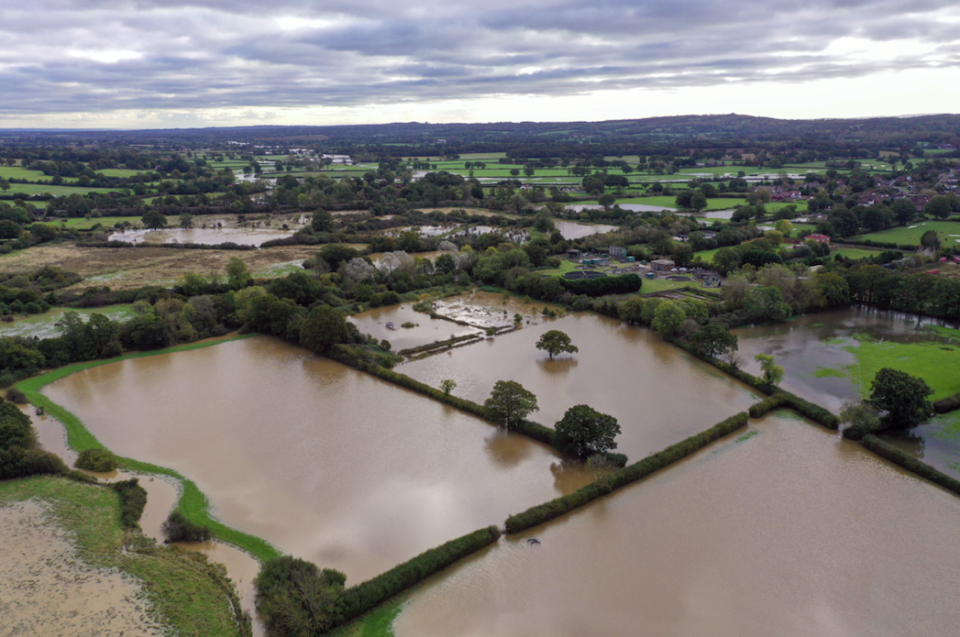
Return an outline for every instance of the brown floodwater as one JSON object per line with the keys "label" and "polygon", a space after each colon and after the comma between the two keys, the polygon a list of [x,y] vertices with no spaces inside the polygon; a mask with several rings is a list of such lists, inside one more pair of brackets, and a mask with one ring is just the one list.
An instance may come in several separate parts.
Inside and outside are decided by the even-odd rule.
{"label": "brown floodwater", "polygon": [[194,481],[209,498],[216,516],[228,525],[267,540],[286,552],[347,573],[350,583],[364,580],[443,542],[483,526],[502,523],[506,516],[586,484],[592,477],[581,469],[559,466],[559,457],[549,448],[521,436],[504,433],[481,420],[277,340],[259,336],[202,349],[123,361],[78,372],[46,387],[43,393],[81,418],[95,436],[118,454],[175,469]]}
{"label": "brown floodwater", "polygon": [[[622,429],[617,450],[635,460],[673,444],[747,408],[760,398],[748,387],[663,341],[653,331],[594,314],[578,314],[545,321],[465,347],[399,366],[398,370],[432,386],[439,386],[441,379],[450,378],[457,382],[455,394],[482,404],[498,380],[515,380],[537,396],[540,411],[530,415],[531,419],[552,427],[573,405],[584,404],[617,418]],[[544,332],[556,329],[567,333],[580,352],[560,355],[554,360],[534,346]]]}
{"label": "brown floodwater", "polygon": [[[793,636],[798,635],[956,635],[960,614],[955,595],[960,585],[960,499],[910,475],[820,427],[777,413],[751,424],[752,437],[732,436],[655,475],[566,516],[501,542],[435,577],[414,592],[393,625],[397,637],[472,636],[476,637],[687,635]],[[535,536],[540,545],[525,542]]]}
{"label": "brown floodwater", "polygon": [[[258,246],[267,241],[288,237],[306,222],[306,215],[295,215],[264,221],[251,221],[242,225],[238,224],[235,218],[205,217],[194,217],[194,227],[187,229],[176,227],[169,227],[161,230],[135,229],[116,231],[109,236],[109,240],[131,243],[191,243],[211,245],[230,242],[240,245],[249,245]],[[287,223],[289,230],[283,230],[282,223]]]}
{"label": "brown floodwater", "polygon": [[141,582],[114,569],[92,567],[80,558],[72,543],[72,536],[58,525],[45,504],[31,500],[0,506],[0,585],[0,636],[29,635],[89,636],[119,637],[123,635],[156,636],[167,634],[149,618]]}

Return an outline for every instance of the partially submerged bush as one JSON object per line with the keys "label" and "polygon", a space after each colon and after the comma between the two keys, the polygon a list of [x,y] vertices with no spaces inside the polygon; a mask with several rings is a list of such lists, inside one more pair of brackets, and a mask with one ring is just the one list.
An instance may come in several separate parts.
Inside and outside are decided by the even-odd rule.
{"label": "partially submerged bush", "polygon": [[213,533],[209,528],[195,523],[189,520],[178,511],[174,510],[163,524],[161,529],[166,538],[164,542],[168,543],[185,541],[190,542],[203,542],[213,539]]}
{"label": "partially submerged bush", "polygon": [[134,478],[129,480],[110,484],[110,487],[119,494],[121,502],[121,522],[124,527],[131,528],[137,528],[147,501],[147,492],[143,487],[139,486],[138,479]]}
{"label": "partially submerged bush", "polygon": [[77,468],[95,472],[110,472],[117,469],[118,462],[116,456],[108,450],[91,448],[85,450],[80,453],[75,463]]}
{"label": "partially submerged bush", "polygon": [[11,387],[6,390],[6,399],[16,404],[21,405],[25,404],[28,402],[26,397],[24,393],[15,387]]}

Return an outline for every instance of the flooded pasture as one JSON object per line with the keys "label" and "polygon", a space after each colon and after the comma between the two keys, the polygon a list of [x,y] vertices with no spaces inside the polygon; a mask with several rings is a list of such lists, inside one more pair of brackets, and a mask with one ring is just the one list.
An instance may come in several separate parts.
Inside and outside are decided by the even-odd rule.
{"label": "flooded pasture", "polygon": [[47,386],[43,393],[81,418],[98,440],[121,455],[175,469],[196,482],[210,500],[216,516],[226,524],[269,541],[283,551],[347,573],[350,583],[364,580],[449,539],[486,525],[500,523],[507,515],[581,486],[592,478],[584,471],[554,475],[559,459],[551,449],[520,436],[505,434],[483,421],[275,339],[256,337],[196,350],[123,361],[84,370]]}
{"label": "flooded pasture", "polygon": [[[758,353],[772,354],[785,371],[782,387],[837,414],[844,402],[858,399],[869,394],[871,373],[881,366],[901,367],[909,364],[908,373],[925,376],[932,385],[947,377],[945,370],[954,368],[958,356],[956,338],[952,339],[927,328],[935,321],[909,315],[857,308],[806,315],[784,323],[733,330],[739,340],[739,349],[746,371],[759,376],[760,367],[753,357]],[[883,438],[949,475],[960,478],[960,420],[955,412],[938,416],[908,432],[886,432]],[[930,355],[931,351],[913,350],[893,353],[888,362],[874,360],[883,350],[885,344],[923,345],[934,350],[938,362],[925,367],[910,362],[909,358]],[[933,399],[938,399],[960,389],[947,381]],[[868,348],[867,358],[858,357],[864,347]]]}
{"label": "flooded pasture", "polygon": [[[483,404],[497,380],[515,380],[537,396],[540,411],[530,415],[531,420],[553,427],[569,408],[582,403],[618,418],[622,430],[617,450],[636,460],[685,438],[747,408],[759,399],[754,391],[664,341],[652,331],[591,313],[547,320],[472,345],[401,365],[398,370],[436,388],[445,377],[457,381],[455,394]],[[575,354],[561,354],[554,360],[534,346],[546,330],[562,330],[580,350]]]}
{"label": "flooded pasture", "polygon": [[[240,223],[234,218],[210,217],[194,217],[194,228],[167,228],[155,230],[145,229],[130,229],[117,231],[108,236],[109,240],[130,243],[190,243],[212,245],[231,242],[240,245],[258,246],[267,241],[289,237],[300,227],[304,225],[306,217],[302,215],[296,215],[290,219],[284,218]],[[284,222],[288,225],[288,229],[283,229]]]}
{"label": "flooded pasture", "polygon": [[160,636],[166,633],[149,618],[141,583],[115,569],[94,567],[84,562],[71,542],[71,535],[59,526],[45,503],[29,500],[0,505],[0,568],[0,635],[100,635],[111,637],[126,635]]}
{"label": "flooded pasture", "polygon": [[349,317],[350,322],[355,323],[362,333],[371,335],[378,339],[389,341],[394,352],[456,337],[470,335],[482,336],[486,333],[478,328],[461,325],[447,320],[431,318],[430,314],[415,311],[409,303],[401,305],[377,308]]}
{"label": "flooded pasture", "polygon": [[569,240],[582,238],[596,234],[602,234],[618,230],[617,226],[602,224],[593,224],[571,221],[555,219],[553,222],[556,229],[560,232],[564,239]]}
{"label": "flooded pasture", "polygon": [[[952,635],[960,618],[954,594],[960,584],[960,499],[910,475],[832,433],[781,411],[750,424],[751,436],[733,435],[653,476],[561,518],[501,541],[425,583],[410,596],[393,626],[397,637],[469,636],[473,637],[685,635]],[[536,537],[540,545],[529,545],[525,539]]]}

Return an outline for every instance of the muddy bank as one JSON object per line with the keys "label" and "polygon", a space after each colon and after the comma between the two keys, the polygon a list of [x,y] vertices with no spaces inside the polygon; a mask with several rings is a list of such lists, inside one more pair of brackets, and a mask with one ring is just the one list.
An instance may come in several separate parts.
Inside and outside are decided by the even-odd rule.
{"label": "muddy bank", "polygon": [[161,636],[165,634],[161,627],[149,619],[142,583],[114,569],[96,568],[82,561],[71,542],[71,534],[59,527],[46,505],[35,500],[0,505],[0,568],[0,635],[120,636],[125,635]]}

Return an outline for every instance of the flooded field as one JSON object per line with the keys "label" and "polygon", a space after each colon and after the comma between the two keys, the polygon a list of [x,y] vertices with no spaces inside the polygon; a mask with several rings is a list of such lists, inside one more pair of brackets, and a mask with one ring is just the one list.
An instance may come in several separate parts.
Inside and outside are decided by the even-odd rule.
{"label": "flooded field", "polygon": [[[960,390],[960,354],[959,331],[953,339],[947,334],[954,330],[933,331],[927,327],[935,322],[907,315],[862,309],[849,309],[808,315],[782,324],[736,329],[745,371],[760,374],[759,364],[752,358],[759,352],[772,354],[787,373],[781,387],[839,414],[843,402],[869,395],[871,379],[879,368],[889,366],[924,378],[936,392],[932,398],[936,400]],[[960,478],[960,414],[955,412],[935,417],[907,434],[885,433],[884,438],[949,475]]]}
{"label": "flooded field", "polygon": [[350,322],[356,324],[362,333],[371,335],[380,340],[387,339],[390,343],[393,352],[465,335],[485,335],[484,331],[478,328],[465,326],[445,320],[431,318],[430,314],[414,311],[409,303],[400,305],[378,308],[349,317]]}
{"label": "flooded field", "polygon": [[258,246],[267,241],[288,237],[292,235],[292,231],[285,231],[279,228],[226,227],[218,228],[195,228],[190,229],[172,228],[157,230],[140,229],[115,232],[109,236],[109,240],[131,243],[191,243],[213,245],[230,242],[240,245],[249,245]]}
{"label": "flooded field", "polygon": [[618,227],[604,224],[591,224],[557,219],[553,221],[556,229],[560,232],[564,239],[571,240],[586,237],[595,234],[601,234],[618,230]]}
{"label": "flooded field", "polygon": [[97,568],[84,562],[71,542],[71,535],[58,526],[47,505],[33,500],[0,505],[0,568],[0,635],[101,635],[111,637],[126,635],[160,636],[166,633],[148,618],[146,604],[143,600],[142,584],[115,569]]}
{"label": "flooded field", "polygon": [[[960,584],[960,499],[911,476],[835,434],[778,412],[750,425],[753,435],[730,437],[641,482],[564,517],[508,539],[445,572],[415,591],[393,624],[397,637],[466,636],[472,637],[690,635],[786,636],[791,635],[944,635],[954,633],[960,617],[954,594]],[[527,545],[527,537],[539,538],[540,545]]]}
{"label": "flooded field", "polygon": [[81,418],[99,439],[118,454],[173,468],[197,482],[224,523],[272,542],[282,550],[327,567],[342,569],[355,584],[431,547],[485,525],[500,523],[507,515],[583,485],[591,477],[582,472],[553,475],[559,459],[549,448],[522,437],[504,434],[482,421],[274,339],[258,337],[185,352],[129,360],[84,370],[48,386],[43,393]]}
{"label": "flooded field", "polygon": [[77,312],[83,321],[88,320],[91,314],[98,313],[103,314],[109,319],[123,322],[137,316],[131,305],[125,304],[95,308],[86,308],[72,309],[54,308],[45,313],[23,317],[9,323],[0,323],[0,337],[33,337],[41,339],[55,337],[59,335],[56,325],[67,311]]}
{"label": "flooded field", "polygon": [[[457,382],[456,394],[482,404],[497,380],[515,380],[537,396],[540,409],[529,418],[551,427],[574,405],[585,404],[618,418],[622,429],[617,450],[636,460],[705,429],[723,419],[744,410],[759,399],[751,389],[661,340],[653,331],[597,315],[585,314],[544,321],[476,344],[401,365],[398,370],[436,388],[442,379],[451,378]],[[569,335],[580,353],[560,356],[551,361],[546,353],[534,346],[545,330],[560,329]]]}

